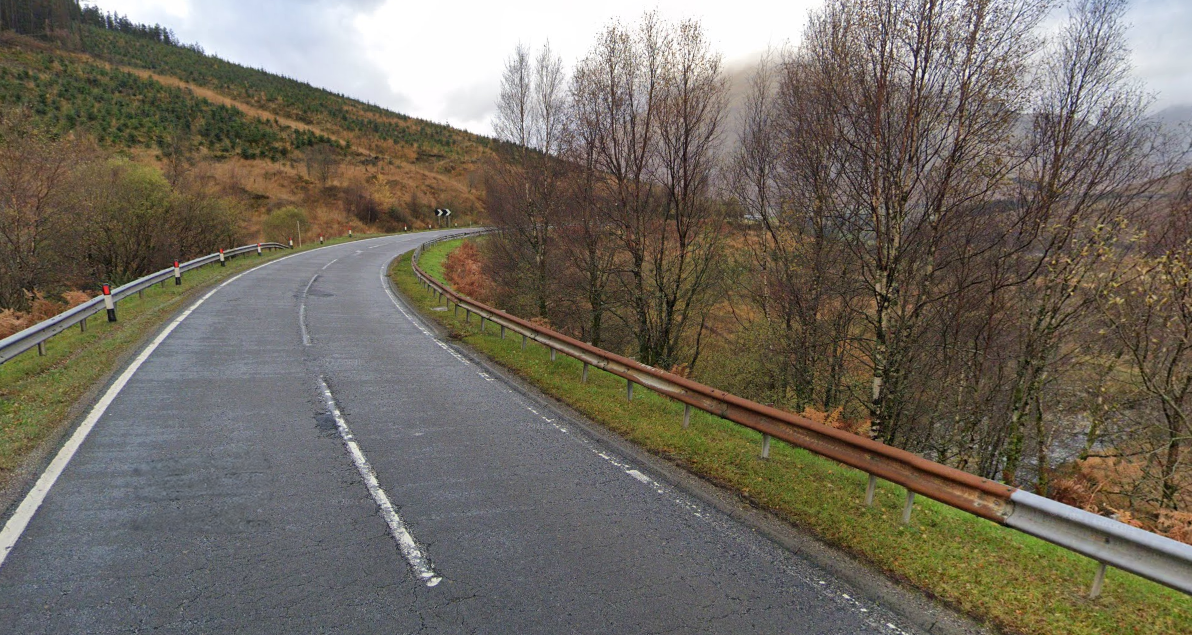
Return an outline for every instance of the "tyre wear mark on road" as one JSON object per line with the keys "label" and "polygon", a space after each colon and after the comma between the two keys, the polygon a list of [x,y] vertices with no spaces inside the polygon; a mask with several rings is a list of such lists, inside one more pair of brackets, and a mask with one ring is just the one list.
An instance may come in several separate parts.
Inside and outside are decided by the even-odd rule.
{"label": "tyre wear mark on road", "polygon": [[417,577],[429,587],[435,587],[442,581],[442,577],[436,574],[429,560],[423,553],[397,512],[388,496],[381,487],[374,471],[361,449],[340,410],[325,379],[321,377],[320,382],[326,406],[334,420],[340,436],[366,486],[379,508],[400,551]]}
{"label": "tyre wear mark on road", "polygon": [[304,346],[312,346],[312,341],[306,323],[306,302],[309,296],[310,289],[317,280],[320,274],[316,274],[310,281],[302,293],[299,310],[299,323]]}
{"label": "tyre wear mark on road", "polygon": [[0,563],[1,567],[54,485],[101,417],[147,359],[177,327],[197,309],[220,290],[247,275],[288,259],[298,254],[293,254],[266,263],[236,275],[220,284],[189,306],[151,341],[137,356],[112,384],[52,460],[0,532]]}

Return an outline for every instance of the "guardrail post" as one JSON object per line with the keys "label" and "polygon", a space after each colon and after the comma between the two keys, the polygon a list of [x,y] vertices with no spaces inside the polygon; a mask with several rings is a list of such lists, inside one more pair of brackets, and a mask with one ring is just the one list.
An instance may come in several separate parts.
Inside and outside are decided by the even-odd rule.
{"label": "guardrail post", "polygon": [[763,441],[761,457],[763,459],[767,459],[769,458],[771,443],[771,436],[763,433]]}
{"label": "guardrail post", "polygon": [[500,328],[500,336],[502,340],[504,340],[506,336],[506,329],[505,325],[501,325]]}
{"label": "guardrail post", "polygon": [[627,380],[627,400],[632,402],[633,396],[633,392],[634,384],[632,380]]}
{"label": "guardrail post", "polygon": [[109,284],[103,284],[102,288],[104,297],[104,302],[109,322],[116,322],[117,320],[115,305],[111,293],[111,288]]}
{"label": "guardrail post", "polygon": [[454,308],[453,312],[455,317],[458,317],[458,310],[460,307],[459,303],[457,302]]}
{"label": "guardrail post", "polygon": [[139,291],[138,289],[138,297],[139,299],[143,299],[144,293],[144,289],[140,289]]}
{"label": "guardrail post", "polygon": [[175,286],[180,286],[182,283],[182,279],[179,261],[175,260],[174,263],[174,274]]}
{"label": "guardrail post", "polygon": [[465,307],[465,321],[466,323],[470,323],[470,319],[471,313],[470,308]]}
{"label": "guardrail post", "polygon": [[877,481],[877,477],[871,474],[868,476],[868,484],[865,497],[865,503],[866,507],[872,507],[876,489]]}
{"label": "guardrail post", "polygon": [[226,262],[224,250],[223,248],[219,248],[219,258],[221,267],[226,267]]}
{"label": "guardrail post", "polygon": [[581,382],[586,384],[588,380],[588,376],[589,364],[584,361],[581,378]]}
{"label": "guardrail post", "polygon": [[521,345],[522,350],[526,349],[527,340],[527,336],[523,334]]}
{"label": "guardrail post", "polygon": [[556,349],[552,348],[550,348],[550,359],[553,363],[556,359]]}
{"label": "guardrail post", "polygon": [[690,404],[684,404],[685,408],[684,407],[683,428],[687,430],[690,426],[690,422],[692,407]]}
{"label": "guardrail post", "polygon": [[1089,594],[1089,599],[1094,599],[1098,598],[1102,591],[1105,577],[1107,570],[1107,564],[1098,562],[1099,566],[1094,578]]}
{"label": "guardrail post", "polygon": [[40,356],[45,356],[45,344],[43,340],[42,342],[38,342],[37,347],[39,357]]}
{"label": "guardrail post", "polygon": [[902,516],[901,523],[904,525],[909,525],[912,510],[915,498],[915,492],[908,489],[906,492],[906,501]]}
{"label": "guardrail post", "polygon": [[80,322],[80,328],[82,333],[85,333],[87,330],[87,319],[85,316]]}
{"label": "guardrail post", "polygon": [[481,334],[484,334],[485,332],[486,318],[482,315],[480,318],[480,330]]}

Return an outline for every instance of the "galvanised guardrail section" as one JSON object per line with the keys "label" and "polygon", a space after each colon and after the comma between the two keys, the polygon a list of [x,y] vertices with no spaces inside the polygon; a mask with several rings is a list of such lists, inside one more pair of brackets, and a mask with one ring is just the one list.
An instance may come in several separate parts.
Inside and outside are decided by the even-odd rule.
{"label": "galvanised guardrail section", "polygon": [[950,506],[1047,541],[1100,562],[1089,596],[1099,596],[1107,565],[1115,567],[1192,595],[1192,546],[1129,525],[952,468],[876,441],[833,428],[803,417],[762,405],[598,348],[511,315],[457,293],[427,275],[416,264],[425,246],[459,237],[449,236],[424,243],[413,253],[413,269],[425,288],[439,300],[455,304],[455,311],[466,310],[466,320],[477,314],[483,332],[486,320],[499,325],[503,338],[508,330],[521,335],[523,348],[529,340],[550,348],[552,359],[557,351],[583,362],[583,381],[587,379],[589,365],[625,379],[630,400],[635,383],[686,404],[683,426],[688,427],[692,407],[760,432],[763,436],[762,457],[768,457],[770,438],[776,438],[870,474],[866,503],[871,506],[877,477],[902,486],[908,491],[902,521],[909,522],[915,494],[921,494]]}
{"label": "galvanised guardrail section", "polygon": [[270,242],[253,244],[207,255],[149,275],[110,291],[110,295],[101,295],[60,314],[17,333],[0,341],[0,364],[5,363],[18,355],[35,347],[44,353],[44,342],[69,328],[78,325],[86,331],[86,319],[108,308],[107,303],[110,297],[113,306],[119,301],[156,284],[162,284],[188,271],[232,257],[249,253],[260,253],[265,249],[287,249],[285,245]]}

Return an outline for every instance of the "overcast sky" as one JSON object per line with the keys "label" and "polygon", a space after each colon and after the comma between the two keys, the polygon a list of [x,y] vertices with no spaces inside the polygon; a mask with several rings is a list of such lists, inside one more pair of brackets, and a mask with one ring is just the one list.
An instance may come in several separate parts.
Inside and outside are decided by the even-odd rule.
{"label": "overcast sky", "polygon": [[[748,64],[765,48],[797,41],[809,8],[820,5],[822,0],[755,1],[751,0],[661,0],[657,2],[607,0],[585,3],[533,0],[460,1],[448,2],[394,0],[92,0],[104,10],[125,14],[137,22],[160,23],[173,29],[183,41],[199,43],[208,52],[234,62],[265,69],[414,116],[488,134],[503,64],[519,41],[537,47],[548,40],[569,67],[589,49],[597,32],[614,17],[633,23],[646,9],[657,8],[666,19],[699,17],[730,66]],[[1157,97],[1156,108],[1192,103],[1192,0],[1136,0],[1129,16],[1135,71]]]}

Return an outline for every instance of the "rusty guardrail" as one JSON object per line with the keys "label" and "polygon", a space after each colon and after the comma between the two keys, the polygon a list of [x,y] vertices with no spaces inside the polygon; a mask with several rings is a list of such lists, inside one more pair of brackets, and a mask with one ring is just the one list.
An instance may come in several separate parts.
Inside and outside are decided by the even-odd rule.
{"label": "rusty guardrail", "polygon": [[919,457],[915,454],[866,438],[823,425],[806,418],[757,403],[601,349],[460,295],[420,270],[417,261],[425,246],[459,237],[446,236],[421,244],[411,258],[414,272],[426,289],[448,305],[479,316],[482,331],[487,320],[499,326],[503,338],[508,330],[521,335],[523,348],[529,340],[550,348],[552,359],[557,351],[584,362],[582,380],[586,381],[589,367],[595,367],[627,380],[627,397],[632,399],[633,385],[640,385],[685,404],[684,427],[688,426],[692,407],[760,432],[763,436],[762,456],[767,457],[772,437],[868,473],[870,479],[865,503],[871,506],[877,477],[902,486],[908,491],[902,521],[909,522],[915,494],[920,494],[960,510],[1035,536],[1100,562],[1089,596],[1099,595],[1107,566],[1113,566],[1192,595],[1192,546]]}
{"label": "rusty guardrail", "polygon": [[286,249],[285,245],[277,243],[256,243],[200,257],[141,278],[111,291],[110,295],[100,295],[89,301],[1,340],[0,345],[0,364],[5,363],[18,355],[35,347],[43,355],[46,341],[70,327],[77,325],[85,332],[88,318],[108,308],[107,303],[109,297],[114,310],[115,303],[135,293],[141,292],[155,284],[163,284],[173,277],[179,280],[182,273],[235,256],[250,253],[260,253],[264,249]]}

